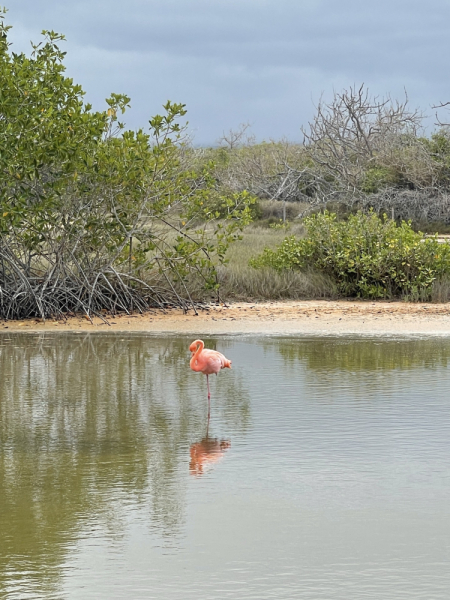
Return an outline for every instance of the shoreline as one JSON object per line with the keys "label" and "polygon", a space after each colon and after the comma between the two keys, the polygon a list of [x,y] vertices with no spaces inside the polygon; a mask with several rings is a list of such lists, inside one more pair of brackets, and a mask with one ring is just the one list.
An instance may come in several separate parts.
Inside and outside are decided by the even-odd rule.
{"label": "shoreline", "polygon": [[186,314],[180,309],[152,310],[142,314],[107,316],[107,324],[96,316],[91,323],[87,316],[79,315],[59,321],[34,319],[19,321],[0,321],[0,332],[88,332],[113,333],[136,332],[158,334],[191,334],[195,336],[203,335],[240,334],[330,336],[357,335],[368,336],[406,336],[410,335],[431,336],[450,336],[450,303],[436,304],[377,301],[361,301],[341,300],[337,301],[311,300],[251,303],[241,302],[226,304],[210,304],[198,310],[198,316],[191,310]]}

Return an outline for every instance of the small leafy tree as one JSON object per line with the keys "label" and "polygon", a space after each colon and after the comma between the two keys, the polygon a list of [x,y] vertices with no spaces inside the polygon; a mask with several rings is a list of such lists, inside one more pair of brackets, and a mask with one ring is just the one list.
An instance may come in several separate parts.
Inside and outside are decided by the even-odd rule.
{"label": "small leafy tree", "polygon": [[119,120],[131,101],[126,95],[111,94],[104,112],[94,112],[89,104],[84,104],[82,88],[65,76],[64,55],[58,46],[65,37],[44,30],[44,42],[33,46],[32,57],[10,52],[4,10],[0,15],[0,315],[6,317],[45,316],[70,311],[84,311],[89,315],[104,310],[129,310],[175,302],[185,307],[190,298],[186,280],[194,271],[208,288],[217,288],[216,266],[225,260],[226,249],[250,218],[251,196],[245,193],[228,194],[220,199],[223,218],[218,222],[216,211],[211,210],[209,199],[214,190],[211,163],[197,168],[186,159],[184,131],[179,121],[186,113],[184,105],[167,102],[164,113],[149,120],[149,130],[128,131]]}

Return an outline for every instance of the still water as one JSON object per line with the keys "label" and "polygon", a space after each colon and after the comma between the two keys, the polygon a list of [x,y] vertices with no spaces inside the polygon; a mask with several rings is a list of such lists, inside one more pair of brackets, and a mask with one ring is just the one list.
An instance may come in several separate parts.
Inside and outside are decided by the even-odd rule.
{"label": "still water", "polygon": [[1,335],[0,342],[0,598],[9,600],[48,599],[264,600],[435,599],[449,599],[450,580],[450,340],[393,340],[236,337],[205,338],[207,347],[218,349],[233,361],[233,368],[211,379],[212,411],[208,425],[205,376],[189,371],[189,338],[130,335]]}

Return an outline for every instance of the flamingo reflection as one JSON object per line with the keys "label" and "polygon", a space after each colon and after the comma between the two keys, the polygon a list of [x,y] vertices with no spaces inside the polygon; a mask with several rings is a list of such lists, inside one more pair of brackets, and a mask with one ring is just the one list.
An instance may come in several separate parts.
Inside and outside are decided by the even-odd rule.
{"label": "flamingo reflection", "polygon": [[191,475],[197,476],[201,476],[209,466],[219,461],[231,446],[230,440],[228,440],[209,437],[209,415],[208,420],[206,435],[201,441],[194,443],[190,446],[190,459],[189,470]]}

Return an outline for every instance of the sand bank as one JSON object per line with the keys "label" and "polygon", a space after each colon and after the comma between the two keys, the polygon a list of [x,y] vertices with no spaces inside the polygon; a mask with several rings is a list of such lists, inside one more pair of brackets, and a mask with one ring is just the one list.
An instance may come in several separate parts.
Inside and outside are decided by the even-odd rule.
{"label": "sand bank", "polygon": [[141,315],[127,315],[107,316],[108,324],[95,317],[92,324],[84,315],[57,321],[47,319],[45,323],[37,319],[18,321],[0,321],[0,331],[50,332],[55,331],[123,332],[176,333],[197,335],[210,334],[221,334],[340,335],[427,335],[450,336],[450,304],[416,304],[396,302],[328,301],[292,301],[284,302],[212,304],[195,314],[192,310],[185,314],[180,309],[157,310]]}

